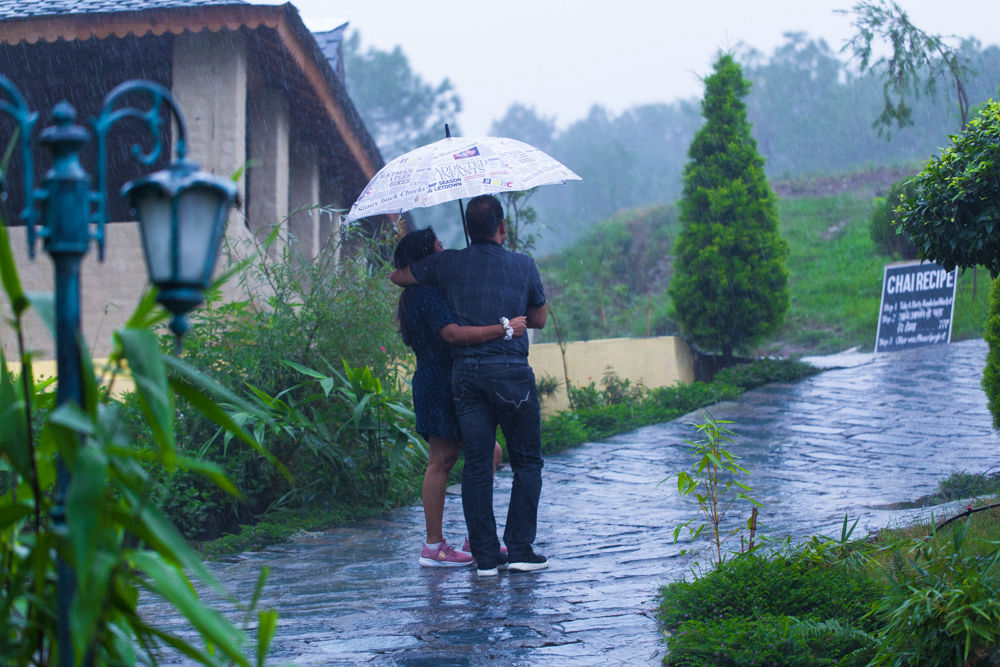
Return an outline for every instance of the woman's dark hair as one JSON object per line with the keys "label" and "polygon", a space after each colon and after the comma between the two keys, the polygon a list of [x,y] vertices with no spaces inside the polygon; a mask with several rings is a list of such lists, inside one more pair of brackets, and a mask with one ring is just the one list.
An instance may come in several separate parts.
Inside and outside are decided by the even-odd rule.
{"label": "woman's dark hair", "polygon": [[432,228],[428,226],[426,228],[409,232],[399,241],[395,249],[393,257],[395,268],[403,269],[422,258],[433,254],[435,242],[437,238]]}
{"label": "woman's dark hair", "polygon": [[[394,252],[393,261],[396,268],[401,269],[408,267],[415,262],[434,253],[437,238],[432,228],[428,227],[410,232],[398,242]],[[397,317],[399,324],[399,332],[404,343],[411,348],[415,333],[409,329],[406,315],[409,304],[413,296],[414,288],[410,286],[404,289],[399,299]]]}

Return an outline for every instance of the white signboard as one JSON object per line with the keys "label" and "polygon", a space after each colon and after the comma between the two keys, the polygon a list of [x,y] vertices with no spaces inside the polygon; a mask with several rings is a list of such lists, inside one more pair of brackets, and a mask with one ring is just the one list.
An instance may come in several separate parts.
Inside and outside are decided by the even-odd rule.
{"label": "white signboard", "polygon": [[926,345],[950,342],[951,328],[957,278],[957,269],[950,272],[935,263],[885,265],[879,320],[876,338],[875,352],[893,351]]}

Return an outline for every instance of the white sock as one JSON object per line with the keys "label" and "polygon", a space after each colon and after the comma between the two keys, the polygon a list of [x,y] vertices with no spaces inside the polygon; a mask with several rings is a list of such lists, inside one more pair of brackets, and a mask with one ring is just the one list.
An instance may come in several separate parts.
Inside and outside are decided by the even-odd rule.
{"label": "white sock", "polygon": [[440,542],[436,543],[425,543],[425,546],[429,549],[434,550],[436,550],[440,547],[443,542]]}

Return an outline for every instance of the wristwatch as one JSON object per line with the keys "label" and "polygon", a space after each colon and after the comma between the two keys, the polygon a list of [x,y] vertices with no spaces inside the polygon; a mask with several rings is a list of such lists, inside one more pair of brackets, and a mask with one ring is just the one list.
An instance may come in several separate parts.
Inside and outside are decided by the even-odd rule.
{"label": "wristwatch", "polygon": [[512,339],[514,333],[513,329],[510,325],[510,320],[506,317],[500,317],[499,320],[500,324],[504,327],[505,334],[503,339],[508,341]]}

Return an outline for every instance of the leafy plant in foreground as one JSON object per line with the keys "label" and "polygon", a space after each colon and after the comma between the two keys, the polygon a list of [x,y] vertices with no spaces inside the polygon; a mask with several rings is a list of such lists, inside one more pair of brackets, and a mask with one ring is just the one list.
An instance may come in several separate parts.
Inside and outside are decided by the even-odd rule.
{"label": "leafy plant in foreground", "polygon": [[950,536],[936,530],[929,538],[917,538],[887,545],[890,588],[875,613],[884,625],[878,635],[880,642],[872,665],[995,665],[1000,658],[1000,556],[998,543],[976,544],[968,537],[969,519],[952,529]]}
{"label": "leafy plant in foreground", "polygon": [[[169,520],[152,504],[149,465],[193,471],[232,493],[236,490],[218,467],[179,454],[173,420],[175,395],[183,396],[192,408],[257,449],[259,445],[213,399],[238,400],[177,358],[162,355],[158,340],[145,326],[160,319],[150,294],[143,300],[125,328],[117,332],[111,367],[113,375],[126,362],[137,387],[138,401],[153,447],[137,448],[127,433],[120,405],[102,399],[90,357],[81,349],[85,407],[71,401],[57,406],[39,419],[35,410],[52,405],[46,385],[35,385],[30,374],[30,355],[23,346],[21,315],[45,297],[30,297],[22,289],[4,226],[0,223],[0,278],[14,313],[22,375],[10,373],[0,353],[0,469],[7,484],[0,497],[0,665],[127,665],[156,663],[159,647],[168,646],[202,665],[250,665],[248,633],[202,602],[193,583],[196,579],[234,603]],[[165,629],[141,613],[140,602],[145,595],[165,599],[197,634],[197,641]],[[246,607],[243,626],[257,625],[256,664],[262,664],[278,621],[275,611],[255,611],[255,602]],[[64,526],[54,518],[54,492],[60,460],[69,474]],[[68,627],[57,620],[57,590],[71,578],[74,584],[68,606]],[[49,307],[36,308],[43,319],[55,311]],[[69,632],[65,643],[56,640],[61,627]],[[267,573],[262,573],[253,600],[257,599]]]}
{"label": "leafy plant in foreground", "polygon": [[[748,470],[736,463],[736,458],[725,447],[738,435],[724,426],[733,422],[713,419],[711,415],[703,412],[704,423],[692,425],[705,437],[698,440],[687,440],[696,461],[689,471],[683,471],[678,474],[678,491],[681,496],[694,495],[700,515],[705,522],[692,526],[699,518],[693,518],[675,528],[673,539],[677,540],[682,528],[688,528],[691,539],[696,539],[705,528],[709,528],[709,539],[714,548],[714,563],[720,566],[724,560],[722,545],[728,538],[741,532],[744,526],[738,525],[727,534],[723,532],[722,524],[733,504],[738,500],[745,500],[757,507],[762,506],[747,494],[753,490],[735,478],[741,473],[749,474]],[[749,550],[753,550],[753,537],[756,526],[756,508],[745,526],[750,532]]]}
{"label": "leafy plant in foreground", "polygon": [[[286,466],[291,478],[280,475],[267,459],[231,437],[219,438],[216,425],[180,405],[176,424],[188,456],[220,464],[242,494],[239,500],[182,471],[163,481],[162,507],[195,539],[209,539],[238,531],[277,511],[304,515],[322,508],[331,516],[344,517],[343,508],[383,507],[413,498],[406,492],[414,486],[405,466],[389,472],[393,449],[399,457],[400,429],[412,424],[412,417],[394,408],[407,402],[407,386],[398,379],[400,365],[407,357],[392,316],[399,297],[397,288],[384,279],[388,270],[381,253],[385,239],[370,239],[354,233],[331,241],[315,261],[300,257],[288,246],[284,254],[266,246],[230,249],[239,256],[252,249],[261,258],[237,276],[243,293],[257,295],[254,299],[224,303],[218,298],[202,309],[185,341],[185,358],[245,399],[256,411],[237,410],[241,423],[252,429],[268,454]],[[322,377],[302,373],[303,367]]]}
{"label": "leafy plant in foreground", "polygon": [[669,653],[664,662],[671,665],[849,665],[865,665],[873,654],[877,624],[868,614],[883,592],[881,584],[865,575],[863,570],[845,567],[842,562],[819,559],[807,548],[787,552],[765,553],[760,550],[733,558],[691,581],[673,582],[660,589],[657,618],[667,635]]}

